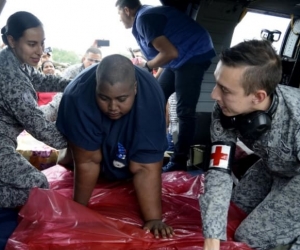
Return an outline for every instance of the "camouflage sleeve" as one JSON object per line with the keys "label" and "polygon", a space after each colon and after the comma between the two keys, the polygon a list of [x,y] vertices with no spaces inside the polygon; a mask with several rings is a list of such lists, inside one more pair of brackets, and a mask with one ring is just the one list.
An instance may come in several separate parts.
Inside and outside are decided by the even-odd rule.
{"label": "camouflage sleeve", "polygon": [[59,76],[51,75],[45,75],[35,70],[35,71],[32,72],[31,77],[31,81],[34,88],[37,92],[63,92],[66,86],[69,84],[70,80]]}
{"label": "camouflage sleeve", "polygon": [[44,113],[45,118],[49,121],[55,122],[57,118],[57,115],[60,102],[62,97],[62,93],[57,93],[53,98],[53,100],[47,104],[46,105],[42,105],[38,108]]}
{"label": "camouflage sleeve", "polygon": [[16,80],[8,84],[3,93],[2,97],[5,104],[6,109],[22,126],[22,127],[34,137],[52,147],[59,149],[65,148],[68,145],[65,139],[57,129],[55,123],[46,120],[42,111],[38,108],[37,103],[35,99],[35,93],[33,88],[28,83],[22,82]]}
{"label": "camouflage sleeve", "polygon": [[[229,174],[215,170],[211,169],[205,174],[204,194],[200,196],[200,201],[201,214],[203,229],[203,233],[205,238],[211,238],[223,240],[226,240],[226,234],[227,218],[231,195],[233,184],[232,178]],[[236,136],[235,132],[228,130],[223,129],[220,122],[220,111],[215,107],[212,115],[211,132],[211,136],[212,142],[218,141],[229,142],[236,142]]]}
{"label": "camouflage sleeve", "polygon": [[296,134],[296,138],[295,136],[296,140],[296,147],[297,153],[296,151],[297,154],[298,162],[300,162],[300,130],[299,128]]}
{"label": "camouflage sleeve", "polygon": [[67,79],[73,79],[74,77],[73,76],[74,74],[71,68],[70,67],[66,69],[65,69],[63,73],[63,77]]}

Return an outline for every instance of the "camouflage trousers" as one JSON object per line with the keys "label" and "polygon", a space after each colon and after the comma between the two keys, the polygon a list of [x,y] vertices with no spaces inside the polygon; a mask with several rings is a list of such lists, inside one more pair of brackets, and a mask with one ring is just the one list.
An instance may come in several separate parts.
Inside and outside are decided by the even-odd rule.
{"label": "camouflage trousers", "polygon": [[246,243],[251,247],[255,249],[270,249],[280,245],[290,245],[289,249],[294,250],[300,249],[300,208],[299,204],[300,198],[300,174],[293,177],[288,177],[284,178],[272,175],[261,162],[263,161],[257,161],[247,172],[240,182],[235,188],[232,195],[232,201],[243,210],[248,213],[247,217],[240,225],[237,229],[235,235],[235,240]]}
{"label": "camouflage trousers", "polygon": [[30,191],[32,187],[48,188],[49,186],[48,182],[44,174],[31,165],[25,158],[13,149],[7,147],[6,149],[1,147],[0,152],[0,207],[11,208],[23,205],[27,200]]}

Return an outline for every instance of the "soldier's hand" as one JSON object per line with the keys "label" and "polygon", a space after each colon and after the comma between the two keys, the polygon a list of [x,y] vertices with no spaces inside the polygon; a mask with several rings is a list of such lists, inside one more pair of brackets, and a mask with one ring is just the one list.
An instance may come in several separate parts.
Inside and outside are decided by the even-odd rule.
{"label": "soldier's hand", "polygon": [[147,231],[150,231],[154,234],[155,238],[160,238],[160,236],[163,238],[172,238],[174,233],[173,230],[174,229],[170,226],[169,226],[160,220],[149,220],[151,221],[146,221],[143,227],[143,229]]}

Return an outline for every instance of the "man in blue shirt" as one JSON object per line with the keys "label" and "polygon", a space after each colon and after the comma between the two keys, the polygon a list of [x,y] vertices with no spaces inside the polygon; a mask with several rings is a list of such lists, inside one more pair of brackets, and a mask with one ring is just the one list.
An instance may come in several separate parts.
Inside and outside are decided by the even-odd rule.
{"label": "man in blue shirt", "polygon": [[139,0],[118,0],[116,3],[120,17],[126,28],[132,28],[132,33],[148,61],[144,65],[150,72],[154,68],[160,67],[164,69],[163,73],[159,76],[158,80],[163,90],[166,101],[172,93],[176,92],[178,102],[177,105],[177,113],[179,121],[179,129],[178,140],[175,146],[175,150],[170,162],[163,169],[163,171],[186,170],[186,164],[190,147],[192,143],[195,131],[196,111],[196,107],[200,94],[202,78],[205,72],[209,67],[211,63],[211,59],[215,56],[214,48],[210,36],[206,30],[184,13],[172,7],[162,6],[154,7],[141,4]]}
{"label": "man in blue shirt", "polygon": [[143,229],[154,231],[155,237],[172,237],[173,229],[162,222],[161,193],[161,171],[164,152],[167,146],[165,135],[166,127],[164,109],[164,98],[160,87],[152,76],[142,69],[135,67],[129,59],[120,55],[112,55],[104,58],[99,65],[92,66],[84,71],[73,80],[65,90],[58,113],[57,124],[58,129],[68,140],[72,154],[74,158],[75,172],[74,200],[79,203],[87,205],[100,174],[108,179],[115,180],[133,178],[137,197],[145,223]]}

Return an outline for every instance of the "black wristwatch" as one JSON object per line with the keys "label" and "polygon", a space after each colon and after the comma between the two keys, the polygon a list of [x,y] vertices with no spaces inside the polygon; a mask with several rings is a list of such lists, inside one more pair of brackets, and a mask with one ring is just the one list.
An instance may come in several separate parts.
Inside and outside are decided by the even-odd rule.
{"label": "black wristwatch", "polygon": [[145,68],[150,72],[152,72],[154,70],[152,69],[148,66],[147,61],[144,66],[144,68]]}

